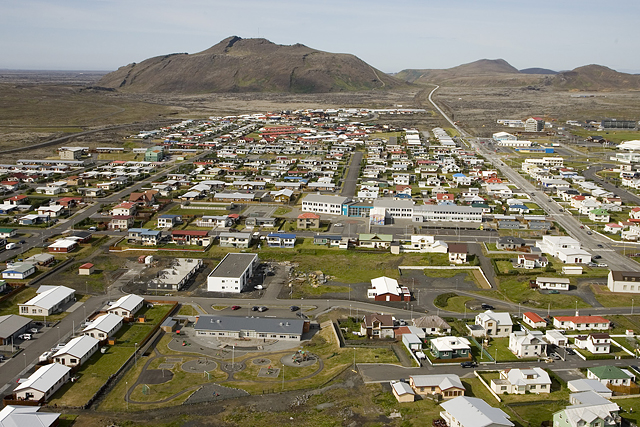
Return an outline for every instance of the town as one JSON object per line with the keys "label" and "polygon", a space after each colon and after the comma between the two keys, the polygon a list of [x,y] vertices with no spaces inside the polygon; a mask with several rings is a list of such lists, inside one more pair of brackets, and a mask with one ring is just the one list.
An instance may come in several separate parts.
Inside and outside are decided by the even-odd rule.
{"label": "town", "polygon": [[0,385],[5,405],[0,420],[16,420],[15,425],[51,425],[74,420],[80,410],[129,413],[188,405],[222,406],[222,402],[257,397],[311,400],[337,378],[355,377],[387,407],[380,423],[402,418],[440,427],[534,426],[601,427],[636,425],[639,405],[640,314],[634,314],[635,295],[640,295],[640,172],[636,121],[603,119],[586,122],[535,117],[504,119],[486,125],[495,130],[490,138],[472,137],[440,110],[446,121],[431,118],[425,109],[396,106],[384,109],[351,108],[303,109],[183,120],[155,129],[142,129],[111,146],[58,144],[46,159],[22,159],[0,166],[0,259],[5,265],[0,283]]}

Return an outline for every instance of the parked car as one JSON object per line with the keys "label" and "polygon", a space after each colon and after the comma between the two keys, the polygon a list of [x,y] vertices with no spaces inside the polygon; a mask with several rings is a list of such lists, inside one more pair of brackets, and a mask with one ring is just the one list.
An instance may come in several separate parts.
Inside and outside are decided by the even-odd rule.
{"label": "parked car", "polygon": [[466,362],[461,362],[460,366],[463,368],[473,368],[477,366],[477,364],[476,362],[468,361],[464,361]]}
{"label": "parked car", "polygon": [[254,288],[257,290],[261,290],[264,289],[263,285],[256,285]]}
{"label": "parked car", "polygon": [[605,263],[599,263],[598,262],[597,267],[604,268],[605,268],[609,266]]}
{"label": "parked car", "polygon": [[29,331],[31,334],[35,334],[38,333],[39,330],[36,328],[33,328],[29,329]]}
{"label": "parked car", "polygon": [[260,306],[258,309],[259,312],[263,312],[268,310],[268,308],[264,306]]}
{"label": "parked car", "polygon": [[7,250],[11,250],[16,248],[17,246],[17,244],[15,243],[8,243],[5,248]]}
{"label": "parked car", "polygon": [[23,340],[28,340],[32,339],[32,335],[28,333],[25,333],[20,335],[17,337]]}
{"label": "parked car", "polygon": [[563,358],[556,352],[554,352],[550,354],[551,357],[556,360],[560,360]]}
{"label": "parked car", "polygon": [[597,244],[598,249],[599,248],[603,248],[603,245],[601,244]]}
{"label": "parked car", "polygon": [[93,226],[94,227],[89,227],[88,230],[91,231],[97,231],[97,227]]}
{"label": "parked car", "polygon": [[589,235],[592,235],[592,231],[588,230],[590,231],[587,231],[588,236]]}
{"label": "parked car", "polygon": [[599,255],[595,255],[591,258],[595,259],[599,259],[602,257]]}
{"label": "parked car", "polygon": [[574,355],[577,353],[571,348],[566,348],[565,350],[568,355]]}
{"label": "parked car", "polygon": [[252,306],[251,309],[251,311],[258,311],[259,309],[259,307],[257,306]]}
{"label": "parked car", "polygon": [[549,292],[547,293],[552,294],[557,294],[561,293],[557,290],[549,290]]}
{"label": "parked car", "polygon": [[241,307],[237,305],[234,305],[230,308],[233,310],[237,310],[241,308]]}
{"label": "parked car", "polygon": [[294,312],[300,309],[300,307],[294,305],[289,307],[290,311]]}
{"label": "parked car", "polygon": [[482,303],[481,305],[482,309],[487,310],[493,310],[494,308],[495,307],[491,305],[486,303]]}

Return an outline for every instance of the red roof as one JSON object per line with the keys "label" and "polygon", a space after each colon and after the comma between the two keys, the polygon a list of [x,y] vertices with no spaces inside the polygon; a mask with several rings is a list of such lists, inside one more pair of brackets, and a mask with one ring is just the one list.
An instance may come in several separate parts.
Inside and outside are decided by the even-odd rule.
{"label": "red roof", "polygon": [[170,233],[175,236],[203,236],[203,237],[208,235],[208,231],[192,230],[174,230]]}
{"label": "red roof", "polygon": [[554,319],[558,319],[559,321],[566,322],[573,322],[574,324],[593,323],[608,323],[610,321],[600,316],[555,316]]}
{"label": "red roof", "polygon": [[536,323],[540,323],[540,322],[544,323],[545,322],[543,318],[537,314],[533,312],[526,312],[522,315],[530,319],[532,322]]}
{"label": "red roof", "polygon": [[90,269],[94,267],[94,264],[90,263],[86,263],[82,265],[78,268],[83,269]]}
{"label": "red roof", "polygon": [[22,200],[27,198],[27,196],[25,195],[17,195],[12,197],[8,200],[17,201]]}
{"label": "red roof", "polygon": [[297,217],[300,219],[318,219],[321,218],[317,215],[313,213],[309,212],[301,214]]}

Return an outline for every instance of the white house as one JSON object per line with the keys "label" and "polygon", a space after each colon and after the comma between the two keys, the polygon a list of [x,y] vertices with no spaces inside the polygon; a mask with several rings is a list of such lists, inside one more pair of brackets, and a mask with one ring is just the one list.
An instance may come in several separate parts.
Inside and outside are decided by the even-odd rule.
{"label": "white house", "polygon": [[599,316],[555,316],[553,320],[553,326],[559,329],[580,330],[608,330],[610,325],[609,320]]}
{"label": "white house", "polygon": [[19,313],[22,315],[27,315],[48,316],[60,310],[63,305],[74,299],[75,292],[73,289],[63,286],[41,286],[38,290],[36,296],[23,304],[19,304]]}
{"label": "white house", "polygon": [[212,271],[207,278],[207,291],[212,292],[224,292],[239,293],[249,289],[249,283],[259,263],[258,254],[228,253]]}
{"label": "white house", "polygon": [[545,336],[548,343],[561,347],[567,346],[568,342],[567,338],[560,330],[551,329],[546,331]]}
{"label": "white house", "polygon": [[49,398],[65,383],[69,380],[71,368],[57,363],[54,363],[43,366],[30,375],[28,379],[17,386],[14,390],[17,400],[38,401],[42,400],[45,401]]}
{"label": "white house", "polygon": [[546,371],[538,367],[524,369],[507,369],[500,371],[500,378],[491,380],[491,388],[495,393],[500,394],[506,393],[511,394],[524,394],[527,392],[539,394],[546,393],[550,393],[551,389],[551,379]]}
{"label": "white house", "polygon": [[441,375],[413,375],[409,377],[409,384],[416,394],[423,396],[441,395],[445,399],[450,399],[464,395],[465,389],[458,375],[452,374],[443,374]]}
{"label": "white house", "polygon": [[599,381],[595,379],[578,379],[576,380],[572,380],[567,382],[567,387],[570,391],[574,393],[578,393],[588,391],[592,391],[605,398],[611,398],[613,393],[611,389],[608,388],[603,384]]}
{"label": "white house", "polygon": [[111,313],[107,313],[96,318],[92,321],[83,329],[82,333],[89,336],[100,340],[104,340],[114,335],[123,325],[123,318],[117,315]]}
{"label": "white house", "polygon": [[541,289],[546,289],[562,291],[569,291],[570,279],[564,278],[539,277],[538,277],[536,279],[536,285]]}
{"label": "white house", "polygon": [[632,271],[610,271],[608,275],[608,287],[611,292],[636,293],[640,293],[640,272]]}
{"label": "white house", "polygon": [[144,302],[144,298],[140,296],[133,294],[129,294],[120,298],[114,303],[110,306],[107,312],[117,315],[124,318],[132,318],[139,309],[142,308]]}
{"label": "white house", "polygon": [[367,290],[367,297],[374,299],[377,301],[409,301],[411,297],[409,289],[405,287],[400,287],[397,280],[384,276],[372,279],[371,280],[371,288]]}
{"label": "white house", "polygon": [[481,327],[483,331],[483,335],[490,337],[508,337],[512,331],[513,323],[510,314],[506,312],[502,313],[497,313],[490,310],[488,310],[475,316],[475,324]]}
{"label": "white house", "polygon": [[576,336],[574,339],[574,343],[578,348],[586,350],[594,354],[609,354],[611,345],[611,339],[608,333],[595,333],[593,334]]}
{"label": "white house", "polygon": [[523,330],[519,331],[514,331],[509,334],[509,343],[508,347],[517,357],[524,358],[541,357],[546,355],[547,342],[544,339],[544,334],[540,331],[530,331]]}
{"label": "white house", "polygon": [[542,241],[536,242],[536,246],[543,252],[549,254],[558,258],[565,263],[581,263],[586,264],[591,262],[591,254],[581,248],[580,242],[570,237],[564,236],[543,236]]}
{"label": "white house", "polygon": [[445,421],[448,427],[512,427],[515,425],[509,420],[510,416],[500,409],[491,406],[483,400],[479,398],[460,396],[445,402],[440,405],[443,409],[439,414]]}
{"label": "white house", "polygon": [[547,323],[542,317],[537,314],[533,312],[524,312],[522,318],[524,323],[534,329],[546,327]]}
{"label": "white house", "polygon": [[62,348],[55,353],[52,357],[55,362],[70,367],[81,365],[98,350],[99,344],[99,340],[90,336],[82,335],[71,340]]}
{"label": "white house", "polygon": [[40,406],[25,406],[21,405],[17,406],[8,405],[0,411],[0,426],[13,427],[29,427],[33,426],[42,427],[48,427],[57,426],[59,422],[60,413],[44,412],[37,412],[40,410]]}
{"label": "white house", "polygon": [[9,266],[4,270],[2,272],[2,279],[14,279],[21,280],[25,279],[37,271],[36,264],[24,262],[22,263],[14,263]]}
{"label": "white house", "polygon": [[604,365],[600,366],[587,368],[587,379],[592,379],[600,381],[603,385],[626,386],[630,386],[635,379],[635,376],[630,371],[611,365]]}

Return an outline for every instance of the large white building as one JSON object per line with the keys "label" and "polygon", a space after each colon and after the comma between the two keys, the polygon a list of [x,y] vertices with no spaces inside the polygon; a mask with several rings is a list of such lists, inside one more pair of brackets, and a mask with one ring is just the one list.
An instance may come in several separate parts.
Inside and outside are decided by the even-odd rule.
{"label": "large white building", "polygon": [[207,291],[212,292],[239,293],[248,290],[250,280],[259,263],[259,259],[257,254],[228,253],[212,271],[207,278]]}
{"label": "large white building", "polygon": [[99,346],[99,340],[93,337],[86,335],[82,335],[71,340],[62,348],[55,353],[52,357],[55,362],[70,367],[81,365],[97,351]]}
{"label": "large white building", "polygon": [[482,222],[483,213],[483,209],[467,206],[445,205],[420,205],[413,207],[413,212],[412,221],[417,222],[442,221],[443,222]]}
{"label": "large white building", "polygon": [[65,383],[69,380],[71,368],[57,363],[54,363],[43,366],[30,375],[28,379],[17,386],[14,390],[17,400],[34,401],[38,401],[42,399],[45,401],[49,398]]}
{"label": "large white building", "polygon": [[71,301],[74,297],[75,292],[73,289],[63,286],[41,286],[38,290],[36,296],[23,304],[19,304],[19,313],[22,315],[48,316],[58,311],[65,304]]}
{"label": "large white building", "polygon": [[556,257],[565,263],[585,264],[591,262],[591,254],[581,248],[580,242],[568,236],[543,236],[542,241],[537,241],[536,245],[542,252]]}
{"label": "large white building", "polygon": [[321,214],[342,215],[342,205],[349,201],[349,198],[340,196],[336,196],[315,194],[308,194],[302,201],[302,212],[312,212],[317,214]]}
{"label": "large white building", "polygon": [[296,341],[300,341],[305,328],[305,321],[300,319],[283,319],[275,318],[222,316],[200,315],[194,326],[197,336],[245,338]]}

